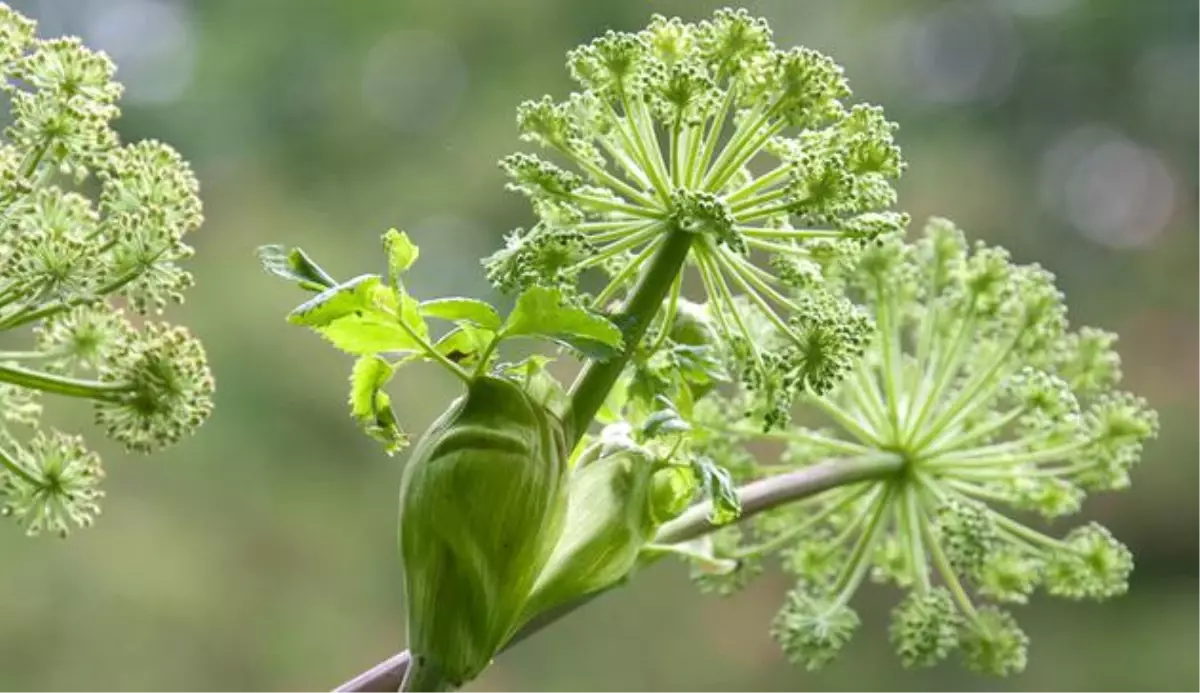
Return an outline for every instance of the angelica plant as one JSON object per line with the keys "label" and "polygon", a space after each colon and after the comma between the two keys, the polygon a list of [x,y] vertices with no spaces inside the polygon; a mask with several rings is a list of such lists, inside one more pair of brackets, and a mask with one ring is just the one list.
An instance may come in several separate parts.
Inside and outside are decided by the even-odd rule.
{"label": "angelica plant", "polygon": [[129,450],[148,453],[179,441],[199,426],[210,414],[213,382],[202,345],[184,328],[157,322],[131,321],[125,314],[161,313],[168,303],[180,302],[193,277],[179,265],[193,253],[182,238],[203,222],[197,181],[188,164],[168,145],[154,141],[122,143],[112,126],[122,88],[114,79],[115,66],[105,54],[88,49],[76,38],[37,38],[35,23],[0,2],[0,86],[11,117],[0,141],[0,326],[6,350],[0,351],[0,508],[32,534],[47,532],[63,535],[92,523],[99,512],[101,460],[80,436],[40,427],[43,394],[92,400],[98,427]]}
{"label": "angelica plant", "polygon": [[[501,649],[665,557],[684,559],[702,589],[728,595],[766,569],[765,558],[777,554],[798,581],[770,628],[790,657],[812,669],[834,658],[861,623],[850,602],[867,578],[893,582],[906,590],[889,630],[906,665],[932,665],[957,647],[970,667],[996,675],[1023,668],[1027,641],[1010,615],[980,600],[1019,604],[1039,585],[1061,596],[1103,598],[1123,592],[1131,565],[1130,553],[1097,526],[1087,525],[1059,540],[1005,513],[1002,506],[1054,516],[1077,512],[1086,492],[1121,488],[1157,423],[1142,400],[1112,391],[1120,375],[1111,335],[1094,330],[1068,331],[1063,300],[1044,269],[1016,266],[999,248],[971,248],[960,231],[938,219],[920,241],[907,241],[908,216],[896,210],[893,182],[905,169],[892,125],[878,108],[854,103],[842,69],[815,50],[776,48],[766,22],[739,10],[721,10],[697,24],[657,16],[639,33],[611,32],[569,53],[567,66],[579,89],[563,100],[543,96],[518,107],[519,135],[552,158],[519,152],[500,161],[511,190],[528,198],[537,221],[512,233],[482,264],[493,285],[516,299],[509,313],[470,297],[418,298],[403,278],[420,253],[410,237],[393,229],[382,236],[387,272],[339,280],[302,250],[274,244],[259,250],[264,269],[315,294],[287,316],[356,358],[350,377],[350,415],[390,455],[410,443],[393,412],[387,386],[402,366],[431,362],[464,384],[464,392],[414,444],[401,487],[399,540],[410,650],[343,685],[344,690],[436,690],[460,687],[483,671]],[[761,437],[790,443],[781,460],[758,460],[746,446]],[[504,360],[507,340],[539,339],[547,348],[519,362]],[[563,385],[545,368],[556,357],[580,362],[575,382]],[[798,407],[829,418],[829,431],[791,425]]]}

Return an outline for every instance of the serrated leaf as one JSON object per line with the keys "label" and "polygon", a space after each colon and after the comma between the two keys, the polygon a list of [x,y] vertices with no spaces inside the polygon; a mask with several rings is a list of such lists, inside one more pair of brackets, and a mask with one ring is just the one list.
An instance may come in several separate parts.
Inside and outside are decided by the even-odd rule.
{"label": "serrated leaf", "polygon": [[677,412],[670,410],[659,410],[647,417],[642,426],[641,433],[643,439],[650,439],[661,436],[687,432],[692,429],[691,425],[682,419]]}
{"label": "serrated leaf", "polygon": [[711,503],[712,509],[709,515],[709,522],[716,526],[728,524],[740,517],[742,510],[741,502],[736,487],[729,472],[708,457],[697,457],[692,460],[692,468],[697,475]]}
{"label": "serrated leaf", "polygon": [[301,288],[313,291],[321,291],[338,283],[300,248],[288,249],[281,245],[273,244],[259,247],[255,252],[263,269],[269,273],[285,279],[298,282]]}
{"label": "serrated leaf", "polygon": [[419,306],[415,299],[382,284],[379,275],[363,275],[325,291],[294,310],[288,317],[289,322],[310,327],[331,342],[336,348],[351,354],[362,355],[386,352],[400,352],[415,351],[421,348],[421,339],[428,339],[428,330],[420,315]]}
{"label": "serrated leaf", "polygon": [[312,328],[337,348],[352,355],[363,355],[393,352],[407,352],[420,350],[421,346],[414,338],[399,325],[396,318],[375,313],[344,317],[322,327]]}
{"label": "serrated leaf", "polygon": [[407,234],[392,228],[383,235],[383,242],[388,261],[388,275],[389,281],[393,286],[398,285],[400,276],[412,266],[419,257],[419,248],[408,238]]}
{"label": "serrated leaf", "polygon": [[395,368],[385,360],[376,356],[363,356],[357,360],[352,370],[351,379],[350,405],[352,415],[367,435],[384,444],[385,452],[390,456],[407,445],[408,439],[398,425],[390,404],[390,398],[382,389],[394,374]]}
{"label": "serrated leaf", "polygon": [[465,321],[494,332],[500,329],[502,321],[499,315],[493,307],[485,302],[474,299],[454,297],[426,301],[421,303],[420,308],[422,314],[427,317],[432,317],[455,322]]}
{"label": "serrated leaf", "polygon": [[532,287],[521,294],[514,309],[501,331],[505,337],[520,336],[541,336],[577,349],[594,358],[601,359],[611,357],[623,347],[622,332],[609,320],[584,308],[567,303],[559,291],[544,287]]}
{"label": "serrated leaf", "polygon": [[376,291],[381,285],[381,278],[377,275],[361,275],[341,284],[329,288],[299,306],[288,315],[288,322],[301,326],[320,327],[327,325],[341,318],[359,313],[378,310],[376,303],[379,297]]}
{"label": "serrated leaf", "polygon": [[691,425],[682,418],[674,403],[665,395],[660,394],[654,397],[654,403],[659,407],[644,418],[640,434],[642,440],[649,440],[659,436],[688,432],[692,429]]}

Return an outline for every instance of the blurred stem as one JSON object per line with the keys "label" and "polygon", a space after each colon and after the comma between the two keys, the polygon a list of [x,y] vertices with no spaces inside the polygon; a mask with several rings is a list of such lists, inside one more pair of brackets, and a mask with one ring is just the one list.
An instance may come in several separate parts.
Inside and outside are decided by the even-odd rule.
{"label": "blurred stem", "polygon": [[[748,483],[737,490],[743,509],[739,522],[763,512],[836,488],[868,480],[888,478],[898,473],[904,464],[900,457],[866,460],[839,460],[822,462],[790,473],[778,475]],[[335,691],[394,691],[398,689],[410,662],[410,654],[404,650],[339,686]],[[718,529],[709,519],[712,511],[711,502],[706,501],[691,507],[676,519],[661,526],[652,544],[675,544],[699,537]],[[511,639],[504,649],[511,647],[599,596],[601,591],[541,614],[534,618]],[[654,562],[664,554],[657,553],[644,560],[643,565]]]}
{"label": "blurred stem", "polygon": [[7,469],[11,473],[21,478],[32,485],[39,486],[41,482],[27,471],[24,467],[11,457],[8,454],[3,448],[0,448],[0,469]]}
{"label": "blurred stem", "polygon": [[10,314],[0,317],[0,330],[9,330],[42,319],[52,316],[93,300],[98,296],[105,296],[118,290],[136,279],[144,273],[144,269],[139,268],[131,270],[103,285],[87,296],[58,300],[44,304],[22,307]]}
{"label": "blurred stem", "polygon": [[42,372],[11,365],[0,364],[0,382],[61,395],[91,399],[110,399],[115,395],[129,390],[129,386],[125,384],[76,379]]}

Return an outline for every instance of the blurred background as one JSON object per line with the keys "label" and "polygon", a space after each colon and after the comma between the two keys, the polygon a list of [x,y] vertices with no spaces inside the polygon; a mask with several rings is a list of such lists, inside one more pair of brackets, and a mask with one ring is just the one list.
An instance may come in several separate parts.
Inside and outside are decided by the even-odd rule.
{"label": "blurred background", "polygon": [[[11,523],[0,524],[0,689],[325,690],[404,646],[395,539],[396,496],[403,458],[388,459],[351,424],[344,402],[350,359],[282,319],[301,294],[259,271],[252,250],[268,241],[302,245],[339,277],[382,269],[377,239],[390,225],[408,230],[423,251],[410,283],[423,296],[459,293],[494,300],[478,264],[508,230],[531,219],[525,201],[505,191],[495,160],[517,148],[514,109],[522,99],[569,91],[564,52],[608,28],[636,30],[655,12],[699,20],[719,4],[703,0],[510,0],[499,2],[400,0],[6,0],[41,23],[41,35],[77,34],[113,55],[127,89],[120,128],[126,139],[163,138],[184,152],[201,178],[207,222],[192,238],[197,286],[168,318],[191,327],[205,340],[218,381],[217,411],[196,437],[154,459],[134,458],[106,446],[108,503],[98,525],[65,541],[25,539]],[[869,587],[858,602],[865,625],[838,663],[817,674],[788,666],[766,631],[788,583],[770,572],[742,594],[727,599],[699,595],[678,565],[661,565],[501,657],[472,690],[816,689],[1197,690],[1197,4],[1190,0],[749,0],[741,4],[769,19],[781,45],[804,44],[831,54],[845,66],[857,98],[884,105],[910,163],[899,198],[918,224],[932,213],[952,217],[972,236],[1006,245],[1020,262],[1040,262],[1058,275],[1074,321],[1120,332],[1127,387],[1148,398],[1161,414],[1162,436],[1150,446],[1130,492],[1091,499],[1083,517],[1101,520],[1134,549],[1137,565],[1129,595],[1102,605],[1039,599],[1016,614],[1034,642],[1026,674],[1009,680],[980,679],[951,664],[923,672],[904,672],[886,642],[886,619],[895,595]],[[413,369],[391,388],[402,422],[419,432],[456,392],[456,384],[432,369]]]}

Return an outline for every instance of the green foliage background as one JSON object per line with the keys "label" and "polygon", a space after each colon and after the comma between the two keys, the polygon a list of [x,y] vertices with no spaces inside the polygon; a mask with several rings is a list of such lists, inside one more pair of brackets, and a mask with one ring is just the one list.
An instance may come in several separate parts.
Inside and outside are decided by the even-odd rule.
{"label": "green foliage background", "polygon": [[[0,531],[0,689],[325,689],[404,645],[394,521],[400,466],[356,430],[344,403],[349,360],[283,319],[297,295],[259,271],[252,250],[266,241],[303,245],[341,276],[371,270],[383,229],[404,227],[423,250],[409,283],[423,297],[453,293],[493,299],[478,263],[511,227],[529,223],[525,201],[506,191],[494,160],[517,148],[513,109],[522,99],[569,90],[564,51],[608,28],[637,29],[655,12],[699,19],[719,4],[705,0],[319,1],[315,0],[27,0],[13,5],[41,22],[41,35],[76,33],[113,54],[128,90],[119,127],[128,138],[159,137],[177,146],[198,170],[208,221],[193,238],[198,285],[172,317],[205,339],[218,383],[216,412],[197,437],[150,460],[106,449],[108,502],[97,526],[64,542],[26,539],[11,525]],[[820,48],[845,65],[858,98],[884,105],[911,165],[901,185],[901,203],[919,224],[934,213],[952,217],[972,236],[1008,246],[1019,262],[1039,261],[1059,276],[1075,321],[1120,332],[1128,388],[1148,398],[1162,416],[1162,436],[1150,446],[1130,492],[1094,499],[1086,510],[1133,547],[1138,563],[1128,596],[1100,605],[1037,600],[1019,615],[1033,642],[1027,674],[1005,682],[977,678],[953,666],[905,673],[885,642],[891,595],[869,588],[860,610],[865,626],[839,662],[815,675],[787,665],[766,630],[787,583],[771,573],[729,600],[703,596],[688,585],[682,566],[662,565],[504,656],[472,689],[957,689],[1187,690],[1197,685],[1197,168],[1197,8],[1186,0],[913,0],[757,0],[745,6],[771,20],[778,42]],[[430,368],[406,371],[390,389],[402,421],[418,432],[454,394],[459,384]]]}

